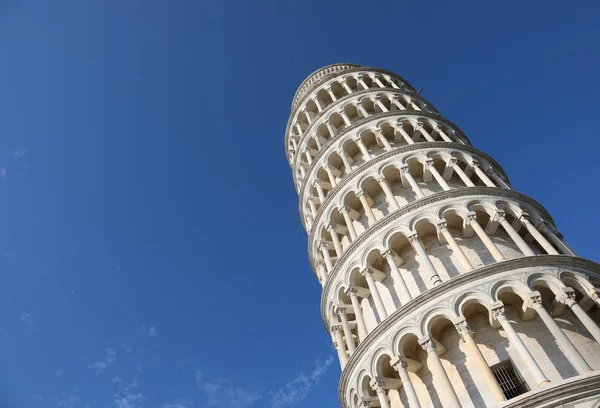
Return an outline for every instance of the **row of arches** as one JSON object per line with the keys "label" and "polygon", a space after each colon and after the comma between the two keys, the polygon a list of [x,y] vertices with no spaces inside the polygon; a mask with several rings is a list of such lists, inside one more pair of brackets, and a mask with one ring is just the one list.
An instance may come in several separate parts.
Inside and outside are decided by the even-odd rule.
{"label": "row of arches", "polygon": [[[310,180],[313,173],[312,167],[316,165],[327,166],[338,176],[347,175],[353,168],[357,168],[374,158],[388,152],[414,145],[421,142],[451,142],[468,145],[467,141],[448,124],[437,118],[411,115],[402,117],[397,116],[385,118],[376,124],[359,129],[349,137],[337,140],[316,135],[307,139],[306,146],[296,162],[294,180],[298,190],[304,180]],[[327,157],[320,157],[322,153]]]}
{"label": "row of arches", "polygon": [[334,103],[343,98],[359,92],[374,90],[394,89],[411,94],[415,92],[412,88],[399,79],[383,73],[373,72],[352,72],[337,76],[321,84],[313,90],[309,96],[306,96],[300,105],[294,109],[292,124],[300,122],[308,124],[308,120],[317,117],[321,112]]}
{"label": "row of arches", "polygon": [[[328,87],[329,82],[333,79],[340,78],[340,74],[345,77],[351,77],[355,79],[366,74],[372,81],[375,75],[381,82],[393,88],[392,82],[401,88],[406,88],[414,93],[414,88],[407,82],[396,74],[388,71],[378,69],[374,70],[370,69],[360,68],[360,66],[344,65],[338,65],[329,67],[319,70],[311,75],[302,83],[294,96],[292,107],[292,111],[298,106],[302,99],[304,99],[309,90],[312,90],[312,95],[308,98],[312,98],[315,93],[323,87]],[[336,78],[330,75],[337,72]],[[329,77],[328,81],[324,81],[325,77]],[[340,71],[346,71],[345,73]]]}
{"label": "row of arches", "polygon": [[[528,390],[535,390],[550,383],[589,373],[600,368],[600,301],[597,296],[600,280],[596,276],[591,282],[578,272],[564,271],[557,276],[548,272],[538,272],[524,276],[499,279],[489,289],[479,288],[468,289],[443,303],[432,307],[419,319],[397,324],[390,330],[393,334],[377,345],[373,352],[363,354],[353,367],[355,373],[349,381],[342,403],[343,407],[376,406],[387,408],[432,406],[437,407],[476,407],[493,406]],[[524,385],[520,391],[501,386],[496,373],[503,366],[510,365],[523,380]],[[344,366],[346,357],[340,356]]]}
{"label": "row of arches", "polygon": [[317,241],[327,241],[332,243],[330,249],[335,252],[335,257],[340,257],[351,244],[370,228],[389,215],[424,197],[460,188],[480,186],[510,188],[496,164],[489,161],[487,157],[474,153],[449,149],[437,150],[417,151],[393,155],[374,166],[364,169],[362,173],[353,178],[336,178],[335,174],[330,168],[317,174],[317,180],[306,196],[301,215],[305,218],[306,225],[309,230],[313,228],[313,224],[318,225],[313,233]]}
{"label": "row of arches", "polygon": [[427,101],[417,95],[411,95],[398,92],[387,91],[361,95],[342,101],[333,108],[322,114],[313,118],[308,115],[304,116],[305,121],[300,120],[293,123],[290,132],[288,150],[290,162],[294,163],[297,153],[307,148],[308,137],[303,137],[309,128],[314,129],[309,134],[312,141],[317,145],[317,140],[322,141],[332,140],[337,135],[357,123],[374,115],[390,112],[413,111],[422,112],[437,115],[437,111],[429,105]]}
{"label": "row of arches", "polygon": [[[381,240],[372,242],[362,250],[353,252],[353,257],[335,269],[335,276],[328,267],[327,254],[328,249],[320,246],[325,260],[316,264],[321,279],[328,282],[322,299],[327,305],[324,319],[328,325],[341,321],[340,311],[349,316],[351,324],[348,334],[359,343],[384,320],[398,309],[428,290],[444,282],[482,267],[513,258],[543,254],[558,255],[575,255],[573,251],[561,240],[556,231],[543,217],[536,208],[499,200],[495,202],[473,200],[463,205],[444,206],[395,224],[387,230],[380,231]],[[351,352],[355,345],[353,341],[345,344],[347,352]]]}

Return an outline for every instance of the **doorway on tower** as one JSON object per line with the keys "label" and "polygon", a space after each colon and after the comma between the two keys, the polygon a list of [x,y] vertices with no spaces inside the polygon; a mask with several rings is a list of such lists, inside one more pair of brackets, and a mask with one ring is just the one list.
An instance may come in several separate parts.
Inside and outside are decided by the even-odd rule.
{"label": "doorway on tower", "polygon": [[525,393],[529,391],[529,388],[524,380],[513,364],[510,360],[505,360],[491,367],[491,370],[495,377],[507,400],[508,400]]}

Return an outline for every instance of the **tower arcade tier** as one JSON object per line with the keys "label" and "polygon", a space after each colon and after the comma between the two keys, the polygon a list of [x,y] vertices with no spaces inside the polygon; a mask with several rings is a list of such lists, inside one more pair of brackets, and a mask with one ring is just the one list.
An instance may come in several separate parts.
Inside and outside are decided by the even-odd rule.
{"label": "tower arcade tier", "polygon": [[299,199],[299,212],[309,237],[308,249],[311,266],[322,287],[321,315],[338,355],[342,371],[338,392],[342,407],[552,407],[597,407],[600,391],[600,265],[578,257],[564,240],[546,209],[536,201],[513,189],[503,169],[492,157],[473,147],[466,135],[417,92],[407,81],[390,71],[351,64],[334,64],[315,71],[301,84],[294,97],[285,137],[285,147]]}

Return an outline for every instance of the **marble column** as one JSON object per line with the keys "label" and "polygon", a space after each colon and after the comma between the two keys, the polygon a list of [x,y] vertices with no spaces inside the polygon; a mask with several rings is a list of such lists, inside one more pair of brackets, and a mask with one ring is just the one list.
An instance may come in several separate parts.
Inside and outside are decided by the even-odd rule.
{"label": "marble column", "polygon": [[449,379],[441,361],[436,351],[437,347],[436,342],[427,336],[419,340],[419,342],[422,347],[428,353],[427,364],[430,371],[431,371],[433,380],[438,383],[442,388],[438,390],[438,395],[440,395],[444,401],[444,408],[461,408],[461,405],[456,393]]}
{"label": "marble column", "polygon": [[408,165],[407,165],[400,168],[401,175],[408,183],[417,197],[417,198],[421,198],[425,197],[424,193],[423,192],[414,179],[410,173],[410,169]]}
{"label": "marble column", "polygon": [[577,302],[576,297],[575,291],[571,288],[563,288],[562,293],[559,299],[560,303],[566,304],[577,317],[585,327],[589,333],[593,336],[597,343],[600,343],[600,328],[581,307]]}
{"label": "marble column", "polygon": [[446,191],[450,190],[450,187],[437,170],[434,165],[434,161],[432,160],[426,160],[424,164],[424,170],[426,169],[430,171],[433,176],[444,191]]}
{"label": "marble column", "polygon": [[464,272],[472,271],[473,266],[457,243],[452,235],[448,229],[447,222],[443,221],[436,224],[438,232],[442,235],[450,247],[452,251],[456,256]]}
{"label": "marble column", "polygon": [[343,250],[341,244],[341,243],[337,234],[335,226],[333,224],[329,223],[326,227],[327,230],[330,234],[334,247],[336,254],[339,258],[343,253]]}
{"label": "marble column", "polygon": [[534,309],[546,326],[556,340],[560,348],[564,352],[565,356],[573,366],[579,374],[584,374],[593,370],[592,369],[578,351],[555,321],[547,310],[543,307],[540,292],[532,292],[530,295],[530,301],[529,306]]}
{"label": "marble column", "polygon": [[357,292],[355,288],[348,288],[345,293],[348,295],[351,301],[354,313],[356,317],[359,341],[363,341],[367,337],[368,333],[364,320],[362,312],[362,307],[361,309],[359,298],[358,300]]}
{"label": "marble column", "polygon": [[362,269],[361,274],[365,277],[378,314],[382,322],[388,315],[383,303],[382,299],[380,295],[371,271],[369,267]]}
{"label": "marble column", "polygon": [[499,222],[500,224],[507,233],[525,256],[533,256],[535,255],[529,246],[512,226],[506,219],[503,211],[498,211],[494,216],[493,220]]}
{"label": "marble column", "polygon": [[468,357],[472,358],[477,365],[478,371],[489,388],[496,402],[501,402],[507,399],[506,398],[482,353],[475,342],[467,322],[463,319],[455,324],[456,329],[468,348]]}
{"label": "marble column", "polygon": [[378,176],[377,181],[381,187],[385,195],[387,200],[391,207],[393,211],[397,211],[400,208],[394,195],[389,184],[385,178],[384,176]]}
{"label": "marble column", "polygon": [[495,261],[498,262],[505,260],[505,258],[498,249],[492,241],[485,231],[479,224],[476,218],[476,214],[467,214],[465,221],[467,225],[470,225],[483,243],[486,248],[491,254]]}
{"label": "marble column", "polygon": [[404,280],[402,277],[394,258],[394,253],[389,249],[381,253],[387,261],[390,268],[390,273],[394,282],[397,283],[399,291],[399,296],[402,306],[409,302],[412,298]]}
{"label": "marble column", "polygon": [[347,317],[345,308],[341,307],[337,307],[336,311],[342,324],[342,329],[343,329],[345,341],[348,349],[348,352],[351,356],[355,349],[355,346],[351,330],[350,329]]}
{"label": "marble column", "polygon": [[523,361],[525,365],[536,381],[536,386],[540,387],[551,382],[547,377],[546,377],[525,345],[514,328],[512,326],[505,315],[505,311],[503,305],[496,305],[491,311],[493,319],[498,321],[507,335],[510,343],[515,349]]}
{"label": "marble column", "polygon": [[384,387],[384,383],[380,381],[374,380],[370,383],[371,388],[373,388],[376,392],[379,400],[380,406],[382,408],[390,408],[389,402],[388,401],[387,394]]}
{"label": "marble column", "polygon": [[356,195],[359,199],[364,209],[370,225],[368,226],[371,226],[377,222],[377,221],[370,205],[369,204],[367,197],[363,190],[356,191]]}
{"label": "marble column", "polygon": [[352,217],[351,219],[350,214],[348,210],[345,206],[342,206],[339,211],[342,215],[343,216],[346,223],[346,227],[348,228],[350,236],[353,242],[357,237],[357,234],[354,227]]}
{"label": "marble column", "polygon": [[519,219],[521,223],[540,245],[548,254],[558,255],[559,253],[546,239],[529,220],[529,215],[524,213]]}
{"label": "marble column", "polygon": [[423,267],[430,281],[432,286],[436,286],[442,283],[441,279],[438,274],[425,251],[416,233],[415,233],[407,237],[416,253],[417,254],[419,266]]}
{"label": "marble column", "polygon": [[398,372],[407,398],[409,408],[421,408],[417,395],[407,370],[408,366],[407,362],[404,358],[400,357],[395,357],[390,362],[393,368]]}

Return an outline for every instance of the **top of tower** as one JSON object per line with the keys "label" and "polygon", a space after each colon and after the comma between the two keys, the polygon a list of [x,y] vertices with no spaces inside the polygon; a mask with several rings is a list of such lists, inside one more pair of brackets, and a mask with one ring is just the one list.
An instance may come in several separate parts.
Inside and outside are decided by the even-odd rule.
{"label": "top of tower", "polygon": [[311,85],[327,76],[338,73],[342,71],[358,67],[361,65],[349,63],[336,63],[318,69],[309,75],[301,84],[295,94],[294,97],[291,110],[293,110],[296,104],[309,89]]}

